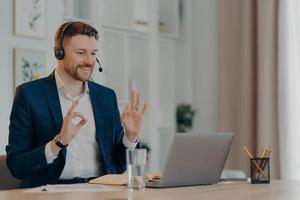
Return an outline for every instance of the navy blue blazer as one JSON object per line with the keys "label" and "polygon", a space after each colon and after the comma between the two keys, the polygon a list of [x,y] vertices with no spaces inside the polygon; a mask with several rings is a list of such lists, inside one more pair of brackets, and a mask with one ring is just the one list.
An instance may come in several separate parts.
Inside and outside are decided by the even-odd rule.
{"label": "navy blue blazer", "polygon": [[[58,180],[64,167],[67,149],[62,149],[53,163],[47,164],[45,156],[45,145],[55,137],[60,131],[62,127],[63,119],[54,73],[48,77],[27,83],[21,85],[17,88],[10,117],[9,136],[9,142],[6,147],[7,157],[7,165],[10,170],[12,175],[21,180],[21,188],[34,187],[46,184],[55,184]],[[96,130],[96,138],[101,155],[102,163],[105,173],[110,174],[123,173],[126,169],[125,145],[124,147],[122,140],[124,133],[120,118],[116,96],[113,90],[90,81],[88,81],[95,122]]]}

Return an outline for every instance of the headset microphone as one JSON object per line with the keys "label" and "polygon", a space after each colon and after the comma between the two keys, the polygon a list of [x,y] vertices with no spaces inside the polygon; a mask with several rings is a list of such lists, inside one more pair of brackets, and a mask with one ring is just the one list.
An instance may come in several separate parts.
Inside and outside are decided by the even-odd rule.
{"label": "headset microphone", "polygon": [[103,69],[98,59],[96,57],[96,60],[99,66],[99,70],[98,68],[99,72],[101,72],[103,71]]}

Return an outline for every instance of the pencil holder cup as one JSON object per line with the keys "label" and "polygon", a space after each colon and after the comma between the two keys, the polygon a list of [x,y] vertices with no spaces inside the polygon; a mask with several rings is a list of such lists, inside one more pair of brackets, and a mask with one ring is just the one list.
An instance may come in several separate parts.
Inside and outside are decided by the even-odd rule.
{"label": "pencil holder cup", "polygon": [[250,167],[251,183],[254,184],[266,184],[270,183],[270,158],[254,158],[250,159]]}

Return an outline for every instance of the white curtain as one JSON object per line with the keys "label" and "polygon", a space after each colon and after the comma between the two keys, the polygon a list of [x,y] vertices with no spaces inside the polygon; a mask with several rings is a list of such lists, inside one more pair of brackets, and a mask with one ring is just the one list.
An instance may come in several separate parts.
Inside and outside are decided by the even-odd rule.
{"label": "white curtain", "polygon": [[279,10],[278,39],[278,82],[279,88],[278,92],[279,98],[279,127],[280,149],[280,163],[281,177],[284,179],[300,179],[300,11],[300,0],[283,0],[279,2]]}

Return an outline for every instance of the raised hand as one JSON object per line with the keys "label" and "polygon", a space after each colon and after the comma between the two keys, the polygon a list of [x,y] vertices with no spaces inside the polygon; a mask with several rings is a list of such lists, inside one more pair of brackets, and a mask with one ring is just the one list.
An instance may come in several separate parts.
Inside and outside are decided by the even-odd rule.
{"label": "raised hand", "polygon": [[[62,127],[60,134],[61,138],[61,142],[64,144],[69,144],[72,139],[78,134],[81,127],[87,122],[87,118],[82,114],[78,112],[75,111],[75,109],[78,104],[79,100],[75,100],[77,101],[73,101],[72,105],[64,119]],[[80,120],[77,124],[73,124],[73,119],[77,117],[81,118],[80,119]]]}
{"label": "raised hand", "polygon": [[126,104],[125,110],[121,115],[121,119],[123,126],[125,130],[126,137],[132,142],[134,142],[138,139],[142,124],[144,115],[146,111],[148,106],[147,102],[145,102],[143,107],[142,109],[138,108],[140,107],[140,94],[134,91],[131,91],[131,95],[130,102]]}

